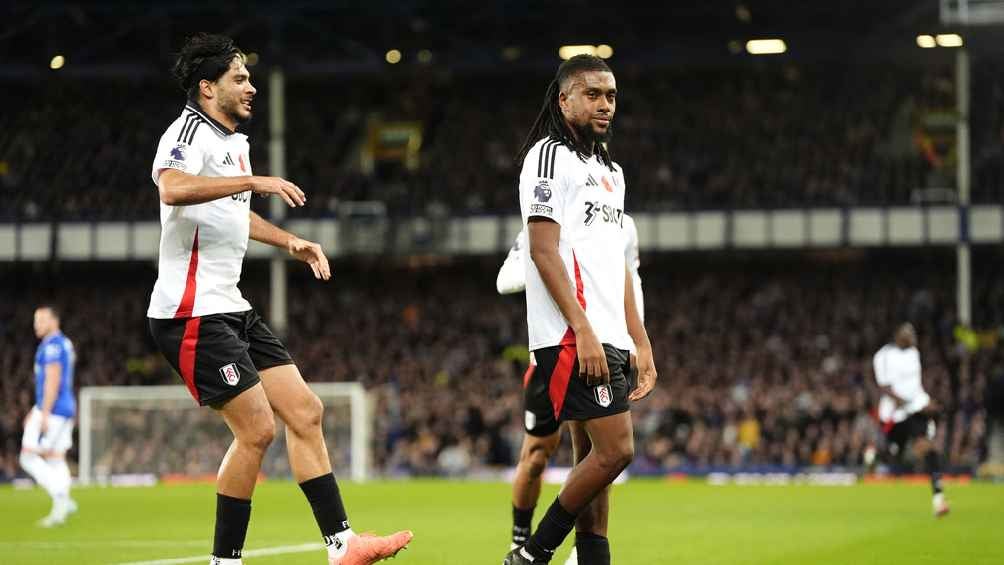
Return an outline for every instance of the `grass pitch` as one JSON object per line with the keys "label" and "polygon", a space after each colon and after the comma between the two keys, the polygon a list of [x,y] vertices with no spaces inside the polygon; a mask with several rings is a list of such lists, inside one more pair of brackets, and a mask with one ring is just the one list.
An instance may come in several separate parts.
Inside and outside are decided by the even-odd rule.
{"label": "grass pitch", "polygon": [[[1004,486],[981,484],[950,486],[947,491],[953,513],[939,521],[931,517],[929,489],[918,485],[892,484],[839,487],[809,486],[722,486],[635,479],[614,489],[610,532],[613,560],[616,565],[751,564],[906,564],[1004,564]],[[66,563],[81,564],[113,564],[150,561],[208,563],[216,502],[212,485],[175,485],[140,488],[84,488],[73,491],[81,509],[64,527],[45,531],[33,523],[48,511],[48,499],[40,489],[22,491],[0,486],[0,563],[7,565]],[[411,528],[417,537],[393,563],[401,565],[448,565],[499,564],[507,550],[511,516],[508,484],[426,480],[341,485],[351,521],[356,531]],[[245,553],[278,548],[281,554],[246,556],[247,565],[325,564],[324,549],[304,550],[295,546],[320,542],[308,505],[295,484],[272,480],[257,487]],[[536,519],[556,495],[556,487],[545,487]],[[561,564],[571,547],[571,536],[552,563]],[[180,560],[199,555],[197,562]]]}

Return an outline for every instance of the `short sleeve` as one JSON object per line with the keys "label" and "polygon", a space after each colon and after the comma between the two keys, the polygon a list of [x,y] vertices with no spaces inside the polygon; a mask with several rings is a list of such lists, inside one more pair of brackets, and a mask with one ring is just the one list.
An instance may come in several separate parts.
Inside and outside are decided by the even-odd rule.
{"label": "short sleeve", "polygon": [[175,169],[189,174],[196,175],[200,174],[204,166],[205,150],[200,145],[197,124],[189,124],[188,120],[179,119],[167,129],[160,140],[152,169],[152,178],[155,184],[159,184],[160,173],[165,169]]}
{"label": "short sleeve", "polygon": [[520,176],[519,189],[521,208],[525,221],[535,217],[549,219],[559,224],[563,224],[567,203],[568,186],[567,176],[564,172],[567,154],[567,149],[557,141],[549,140],[538,144],[526,156]]}
{"label": "short sleeve", "polygon": [[52,342],[43,347],[42,363],[45,364],[60,362],[62,359],[63,347],[58,343]]}

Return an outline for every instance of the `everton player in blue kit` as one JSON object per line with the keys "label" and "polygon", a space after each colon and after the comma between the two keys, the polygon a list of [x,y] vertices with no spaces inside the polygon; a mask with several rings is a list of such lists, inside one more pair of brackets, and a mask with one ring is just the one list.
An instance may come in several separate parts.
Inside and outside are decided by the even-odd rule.
{"label": "everton player in blue kit", "polygon": [[66,461],[66,452],[71,448],[76,404],[73,388],[75,353],[72,342],[61,332],[59,313],[54,307],[46,305],[37,308],[34,314],[34,332],[41,341],[36,352],[34,365],[35,403],[25,420],[20,459],[21,466],[52,498],[52,511],[38,523],[42,527],[51,527],[63,524],[71,513],[76,512],[76,503],[70,498],[71,476]]}

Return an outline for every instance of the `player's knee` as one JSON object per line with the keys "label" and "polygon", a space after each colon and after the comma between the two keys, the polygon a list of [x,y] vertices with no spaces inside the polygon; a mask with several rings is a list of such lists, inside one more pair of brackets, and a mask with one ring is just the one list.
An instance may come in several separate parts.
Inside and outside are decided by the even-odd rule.
{"label": "player's knee", "polygon": [[529,474],[534,477],[542,475],[547,466],[550,454],[544,445],[538,445],[530,449],[527,453],[525,459]]}
{"label": "player's knee", "polygon": [[262,418],[260,422],[256,422],[254,426],[245,432],[240,440],[248,445],[258,451],[264,452],[273,441],[276,432],[274,418]]}
{"label": "player's knee", "polygon": [[304,435],[321,427],[324,405],[316,394],[310,393],[307,399],[298,405],[291,419],[287,424],[293,431],[299,435]]}
{"label": "player's knee", "polygon": [[627,444],[614,446],[601,452],[596,452],[600,465],[616,474],[628,467],[633,460],[634,454],[634,448],[632,444]]}

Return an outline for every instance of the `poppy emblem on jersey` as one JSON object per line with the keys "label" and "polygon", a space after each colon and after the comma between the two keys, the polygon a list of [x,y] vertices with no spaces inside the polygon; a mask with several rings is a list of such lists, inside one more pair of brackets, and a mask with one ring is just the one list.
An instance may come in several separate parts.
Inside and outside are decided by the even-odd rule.
{"label": "poppy emblem on jersey", "polygon": [[185,161],[185,144],[180,143],[170,150],[170,154],[171,158],[178,161]]}
{"label": "poppy emblem on jersey", "polygon": [[610,406],[612,402],[612,394],[609,385],[603,384],[605,385],[600,385],[594,388],[595,401],[602,407],[605,408]]}
{"label": "poppy emblem on jersey", "polygon": [[239,154],[238,157],[238,161],[241,172],[246,172],[246,169],[245,162],[243,154]]}
{"label": "poppy emblem on jersey", "polygon": [[239,371],[235,363],[230,363],[220,368],[219,371],[224,381],[231,386],[235,386],[238,384],[240,377]]}
{"label": "poppy emblem on jersey", "polygon": [[605,175],[601,177],[601,182],[606,190],[611,193],[615,191],[614,190],[610,182]]}
{"label": "poppy emblem on jersey", "polygon": [[541,202],[547,202],[551,199],[552,195],[552,191],[548,186],[548,182],[545,180],[541,180],[536,186],[534,190],[534,195],[537,200]]}

